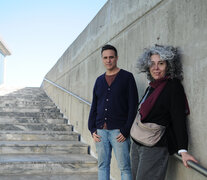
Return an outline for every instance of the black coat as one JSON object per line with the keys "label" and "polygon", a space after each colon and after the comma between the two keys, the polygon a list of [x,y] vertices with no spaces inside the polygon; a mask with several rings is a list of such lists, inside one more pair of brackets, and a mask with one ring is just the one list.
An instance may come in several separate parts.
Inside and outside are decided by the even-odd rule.
{"label": "black coat", "polygon": [[[186,98],[185,94],[184,89],[181,83],[178,79],[172,79],[174,80],[169,80],[163,90],[159,96],[152,109],[145,119],[143,119],[143,122],[152,122],[160,125],[167,126],[166,131],[162,139],[155,145],[158,146],[168,146],[169,153],[172,154],[176,152],[181,149],[186,149],[187,151],[188,143],[188,139],[186,123]],[[154,89],[150,87],[150,93],[149,91],[148,98]]]}

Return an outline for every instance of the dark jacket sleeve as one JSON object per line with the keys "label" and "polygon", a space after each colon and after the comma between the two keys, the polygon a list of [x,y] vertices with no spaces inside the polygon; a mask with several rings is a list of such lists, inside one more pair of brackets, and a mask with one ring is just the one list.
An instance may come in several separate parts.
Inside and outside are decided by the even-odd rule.
{"label": "dark jacket sleeve", "polygon": [[92,103],[89,116],[88,123],[88,128],[90,131],[92,135],[97,129],[96,126],[96,122],[97,106],[97,97],[95,92],[96,86],[96,82],[93,89],[93,96]]}
{"label": "dark jacket sleeve", "polygon": [[128,95],[127,93],[128,101],[128,116],[127,121],[124,127],[120,129],[120,131],[124,137],[128,137],[130,132],[131,127],[136,115],[138,106],[139,99],[138,98],[138,93],[136,83],[134,78],[132,74],[130,72],[128,87]]}
{"label": "dark jacket sleeve", "polygon": [[170,113],[171,113],[171,132],[173,135],[173,140],[176,145],[176,151],[182,149],[186,149],[187,151],[188,145],[188,137],[186,123],[186,98],[183,86],[182,85],[179,80],[173,80],[172,83],[172,89]]}

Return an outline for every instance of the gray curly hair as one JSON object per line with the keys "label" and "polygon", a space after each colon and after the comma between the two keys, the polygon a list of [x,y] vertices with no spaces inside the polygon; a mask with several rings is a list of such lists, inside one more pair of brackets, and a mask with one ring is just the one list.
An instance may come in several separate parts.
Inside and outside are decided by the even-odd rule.
{"label": "gray curly hair", "polygon": [[156,43],[156,45],[150,48],[146,49],[142,56],[141,56],[138,60],[137,66],[140,71],[140,72],[144,72],[147,74],[147,78],[151,81],[155,81],[154,80],[151,75],[149,69],[151,63],[151,59],[150,59],[152,55],[157,54],[159,55],[161,60],[163,60],[167,62],[167,70],[166,75],[169,76],[170,79],[176,78],[181,80],[183,79],[183,75],[181,60],[181,52],[180,54],[178,48],[176,48],[172,46],[167,46],[157,45]]}

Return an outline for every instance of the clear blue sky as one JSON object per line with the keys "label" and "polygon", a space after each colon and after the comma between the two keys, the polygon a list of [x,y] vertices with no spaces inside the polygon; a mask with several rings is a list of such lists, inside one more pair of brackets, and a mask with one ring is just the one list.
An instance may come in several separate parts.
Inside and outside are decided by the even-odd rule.
{"label": "clear blue sky", "polygon": [[13,55],[6,57],[6,84],[10,86],[40,86],[43,79],[46,74],[58,60],[64,52],[90,22],[107,1],[108,0],[0,0],[0,36]]}

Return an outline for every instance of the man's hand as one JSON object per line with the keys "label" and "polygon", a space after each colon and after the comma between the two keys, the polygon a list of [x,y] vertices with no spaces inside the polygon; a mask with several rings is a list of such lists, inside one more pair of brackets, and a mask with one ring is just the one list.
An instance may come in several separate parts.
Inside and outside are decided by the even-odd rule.
{"label": "man's hand", "polygon": [[100,141],[101,136],[97,135],[95,131],[92,136],[95,142],[100,142],[101,140]]}
{"label": "man's hand", "polygon": [[117,142],[124,142],[126,139],[122,134],[121,132],[116,138],[117,140]]}
{"label": "man's hand", "polygon": [[198,163],[198,161],[191,155],[187,152],[183,152],[181,153],[182,159],[184,166],[188,168],[189,167],[187,163],[187,161],[191,160],[192,161]]}

